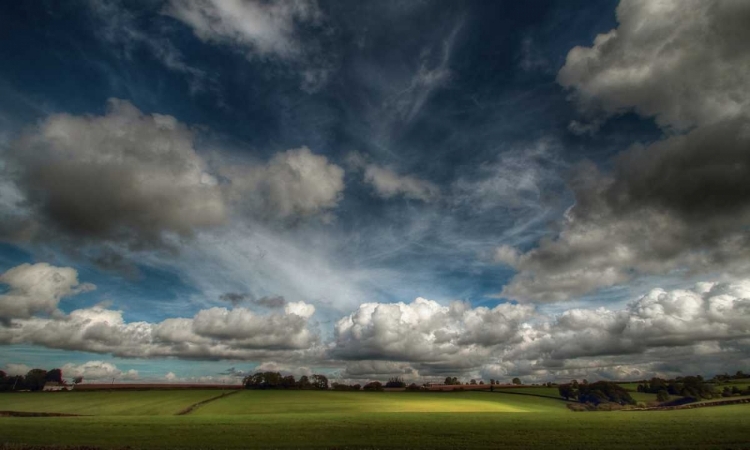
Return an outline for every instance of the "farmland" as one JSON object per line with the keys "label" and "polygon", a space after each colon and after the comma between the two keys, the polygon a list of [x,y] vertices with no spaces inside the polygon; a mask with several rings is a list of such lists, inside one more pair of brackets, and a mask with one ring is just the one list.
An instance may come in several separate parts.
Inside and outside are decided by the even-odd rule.
{"label": "farmland", "polygon": [[184,416],[174,415],[190,404],[212,398],[217,391],[187,391],[86,392],[13,394],[0,396],[1,410],[92,414],[79,417],[0,417],[0,442],[15,444],[117,447],[152,448],[415,448],[529,448],[595,448],[605,446],[612,448],[747,448],[750,405],[738,405],[680,411],[616,412],[571,412],[560,399],[496,392],[325,392],[303,391],[241,391],[205,404]]}

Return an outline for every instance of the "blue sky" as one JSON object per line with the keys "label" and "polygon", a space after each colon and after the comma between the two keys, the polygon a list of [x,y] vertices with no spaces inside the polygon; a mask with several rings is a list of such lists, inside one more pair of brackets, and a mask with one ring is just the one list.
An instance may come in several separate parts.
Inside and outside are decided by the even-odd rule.
{"label": "blue sky", "polygon": [[317,370],[342,379],[372,379],[398,375],[419,380],[451,375],[491,378],[637,378],[657,374],[738,370],[749,361],[748,206],[747,161],[750,57],[742,44],[750,12],[741,2],[547,1],[519,2],[262,2],[250,0],[146,0],[134,2],[92,0],[69,2],[22,2],[0,6],[0,240],[0,364],[10,371],[51,364],[91,379],[231,381],[248,370],[271,369],[299,374]]}

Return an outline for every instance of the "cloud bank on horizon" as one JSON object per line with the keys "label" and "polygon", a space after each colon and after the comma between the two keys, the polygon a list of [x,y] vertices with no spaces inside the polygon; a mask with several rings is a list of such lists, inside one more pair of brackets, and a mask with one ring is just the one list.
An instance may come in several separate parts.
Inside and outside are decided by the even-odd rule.
{"label": "cloud bank on horizon", "polygon": [[[265,369],[304,374],[320,371],[342,379],[473,377],[546,381],[574,377],[625,379],[690,372],[708,374],[741,369],[750,362],[750,97],[750,5],[736,0],[670,1],[621,0],[617,5],[541,2],[538,9],[471,2],[466,4],[377,2],[346,6],[339,2],[177,1],[131,3],[96,0],[82,10],[63,6],[44,19],[45,33],[17,27],[10,34],[39,44],[32,63],[12,56],[13,40],[0,45],[9,62],[0,76],[0,216],[0,366],[10,373],[50,362],[86,379],[218,381]],[[40,16],[34,5],[6,6],[20,24]]]}

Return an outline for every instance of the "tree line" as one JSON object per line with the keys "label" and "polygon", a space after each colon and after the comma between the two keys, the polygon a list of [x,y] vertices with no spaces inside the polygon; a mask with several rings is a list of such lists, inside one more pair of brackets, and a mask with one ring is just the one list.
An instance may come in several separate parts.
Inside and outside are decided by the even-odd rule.
{"label": "tree line", "polygon": [[[9,375],[0,369],[0,391],[37,391],[42,390],[47,382],[56,382],[61,384],[65,383],[61,369],[57,368],[49,370],[35,368],[28,371],[26,375]],[[82,377],[76,377],[73,383],[81,383]]]}
{"label": "tree line", "polygon": [[559,395],[567,400],[573,399],[581,403],[597,405],[604,403],[616,403],[622,405],[634,405],[636,403],[627,390],[616,383],[604,381],[600,381],[593,383],[589,383],[585,380],[581,383],[574,379],[571,383],[563,384],[559,385],[558,389]]}

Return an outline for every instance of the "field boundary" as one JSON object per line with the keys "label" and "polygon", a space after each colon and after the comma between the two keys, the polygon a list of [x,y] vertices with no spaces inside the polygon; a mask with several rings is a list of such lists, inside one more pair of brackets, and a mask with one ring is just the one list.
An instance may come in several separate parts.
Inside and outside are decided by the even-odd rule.
{"label": "field boundary", "polygon": [[37,412],[15,411],[0,411],[0,417],[79,417],[83,415],[77,414],[64,413],[44,412]]}
{"label": "field boundary", "polygon": [[238,390],[232,390],[234,391],[223,393],[220,395],[201,401],[191,405],[174,415],[185,415],[189,414],[199,407],[216,400],[218,400],[237,393],[241,391]]}
{"label": "field boundary", "polygon": [[571,400],[567,400],[561,397],[559,398],[546,395],[529,393],[517,392],[509,392],[510,390],[505,391],[501,389],[496,389],[490,393],[497,393],[514,395],[529,396],[547,399],[553,400],[557,400],[568,403],[577,403]]}
{"label": "field boundary", "polygon": [[732,405],[750,403],[750,398],[725,400],[710,402],[697,402],[673,406],[660,406],[648,408],[636,409],[636,411],[664,411],[688,409]]}

